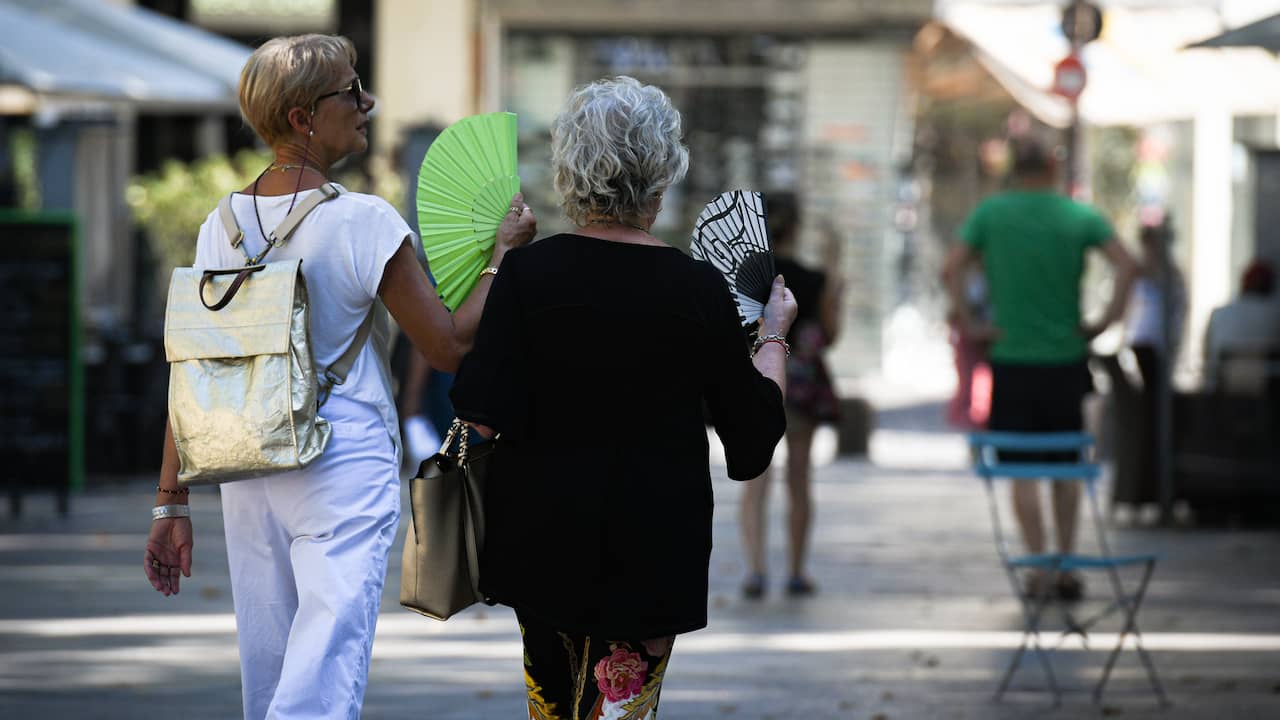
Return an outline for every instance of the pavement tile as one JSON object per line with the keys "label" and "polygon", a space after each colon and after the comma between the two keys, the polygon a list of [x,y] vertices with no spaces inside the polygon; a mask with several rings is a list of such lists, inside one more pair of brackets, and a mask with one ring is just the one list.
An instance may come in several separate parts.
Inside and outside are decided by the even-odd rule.
{"label": "pavement tile", "polygon": [[[1174,705],[1158,709],[1134,653],[1123,653],[1102,706],[1094,705],[1085,689],[1094,681],[1105,653],[1068,647],[1055,655],[1055,671],[1072,692],[1053,710],[1034,662],[1024,663],[1005,702],[989,699],[1021,629],[1019,608],[997,563],[982,486],[964,470],[964,445],[958,435],[932,430],[925,426],[877,433],[870,460],[839,460],[816,469],[813,573],[821,591],[805,601],[783,597],[776,575],[763,601],[744,601],[737,592],[742,573],[736,514],[740,486],[717,473],[709,628],[678,638],[663,694],[663,718],[731,719],[1081,718],[1280,718],[1280,534],[1273,530],[1121,528],[1110,531],[1117,550],[1144,549],[1162,555],[1141,618],[1149,648]],[[132,720],[180,710],[183,720],[225,719],[239,716],[238,675],[229,583],[215,488],[194,491],[195,573],[177,598],[163,598],[148,587],[139,568],[153,480],[96,484],[73,500],[69,518],[56,517],[51,497],[29,496],[23,517],[0,522],[0,718]],[[394,548],[365,704],[365,718],[523,718],[519,639],[511,612],[503,608],[476,607],[445,624],[424,619],[398,608],[399,547]],[[770,510],[770,557],[777,568],[783,562],[782,491],[777,482]],[[1104,579],[1094,577],[1089,592],[1098,598]]]}

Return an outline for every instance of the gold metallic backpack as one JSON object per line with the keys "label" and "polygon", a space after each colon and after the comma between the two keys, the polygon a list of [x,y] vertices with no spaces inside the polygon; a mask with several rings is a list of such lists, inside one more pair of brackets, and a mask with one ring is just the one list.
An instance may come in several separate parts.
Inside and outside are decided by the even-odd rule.
{"label": "gold metallic backpack", "polygon": [[317,413],[333,386],[343,383],[371,330],[374,313],[372,307],[345,353],[320,375],[314,367],[309,332],[308,296],[300,259],[262,263],[272,247],[283,246],[312,208],[341,194],[342,187],[328,183],[301,200],[269,237],[267,247],[255,257],[248,254],[228,196],[219,203],[219,214],[233,246],[246,255],[245,267],[226,269],[175,268],[167,300],[164,337],[166,356],[170,364],[169,419],[180,461],[179,482],[184,485],[219,483],[304,467],[321,455],[330,440],[331,424]]}

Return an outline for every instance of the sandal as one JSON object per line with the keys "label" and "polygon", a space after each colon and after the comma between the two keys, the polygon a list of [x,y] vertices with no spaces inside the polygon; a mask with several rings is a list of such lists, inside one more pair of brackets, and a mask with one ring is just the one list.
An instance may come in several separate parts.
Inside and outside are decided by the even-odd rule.
{"label": "sandal", "polygon": [[810,580],[802,576],[792,576],[788,581],[785,588],[787,595],[795,597],[814,595],[817,591],[816,585]]}
{"label": "sandal", "polygon": [[758,600],[762,598],[764,594],[766,583],[766,578],[764,574],[758,573],[751,573],[744,582],[741,588],[741,592],[743,597],[748,600]]}

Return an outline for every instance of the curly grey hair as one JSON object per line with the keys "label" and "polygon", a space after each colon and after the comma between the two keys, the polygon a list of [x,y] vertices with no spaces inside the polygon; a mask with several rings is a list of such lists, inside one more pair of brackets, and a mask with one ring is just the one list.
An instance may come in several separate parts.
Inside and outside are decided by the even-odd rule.
{"label": "curly grey hair", "polygon": [[576,89],[552,126],[552,163],[555,190],[561,195],[560,205],[569,218],[581,226],[593,218],[632,219],[656,213],[663,191],[684,177],[688,167],[688,151],[681,141],[682,125],[681,115],[660,89],[624,75],[600,80]]}

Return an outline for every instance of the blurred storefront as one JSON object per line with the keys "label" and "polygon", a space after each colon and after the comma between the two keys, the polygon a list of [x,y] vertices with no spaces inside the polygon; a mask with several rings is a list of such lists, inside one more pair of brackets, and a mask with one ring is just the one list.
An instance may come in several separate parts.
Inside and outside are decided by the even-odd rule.
{"label": "blurred storefront", "polygon": [[[60,363],[36,354],[34,344],[10,335],[5,380],[14,382],[5,410],[21,412],[30,387],[49,388],[50,398],[70,397],[66,405],[48,402],[71,426],[84,428],[84,442],[71,441],[65,454],[85,458],[84,469],[91,473],[127,472],[157,466],[164,419],[164,357],[155,332],[137,326],[139,306],[156,285],[146,244],[135,231],[125,202],[126,188],[134,173],[174,157],[187,158],[225,152],[236,103],[238,72],[250,52],[249,48],[146,9],[94,0],[2,0],[0,22],[6,36],[0,48],[0,206],[14,222],[5,225],[6,266],[12,271],[22,268],[24,244],[42,240],[33,230],[45,218],[64,217],[73,226],[68,308],[75,317],[56,319],[74,330],[67,362],[76,369],[58,382]],[[17,328],[55,326],[48,306],[33,314],[28,307],[13,318]],[[44,438],[21,429],[15,447],[34,447]],[[27,428],[20,421],[5,428]]]}
{"label": "blurred storefront", "polygon": [[[1219,3],[1099,2],[1105,14],[1101,37],[1084,48],[1082,57],[1089,79],[1078,105],[1084,143],[1080,164],[1082,197],[1108,210],[1125,240],[1134,239],[1139,222],[1153,223],[1167,213],[1175,231],[1174,259],[1189,277],[1190,301],[1179,378],[1184,386],[1198,382],[1201,337],[1210,311],[1233,297],[1240,270],[1257,254],[1272,257],[1279,252],[1267,232],[1269,205],[1256,202],[1257,189],[1269,182],[1268,168],[1280,140],[1280,63],[1260,48],[1186,49],[1189,45],[1222,29]],[[946,103],[995,116],[1019,108],[1045,128],[1062,130],[1071,122],[1070,104],[1050,91],[1054,64],[1070,50],[1060,27],[1061,3],[1007,3],[954,0],[940,7],[938,20],[920,33],[914,56],[921,95],[933,104]],[[1094,147],[1110,128],[1130,128],[1133,136],[1126,181],[1118,186],[1095,175],[1114,148]],[[936,235],[944,244],[954,238],[955,225],[940,217]],[[980,166],[978,146],[986,137],[971,138],[970,165]],[[972,187],[963,187],[959,193],[974,195]],[[1008,130],[997,123],[995,136]]]}
{"label": "blurred storefront", "polygon": [[[1195,45],[1221,31],[1229,2],[1158,3],[1141,0],[1097,0],[1103,20],[1100,36],[1078,53],[1089,78],[1076,106],[1082,149],[1076,153],[1076,195],[1102,209],[1136,253],[1138,226],[1168,224],[1172,231],[1171,257],[1186,277],[1189,297],[1185,327],[1167,327],[1171,337],[1183,337],[1172,384],[1165,375],[1152,384],[1132,366],[1118,330],[1093,345],[1109,382],[1110,430],[1099,428],[1117,460],[1112,485],[1117,503],[1159,503],[1162,519],[1171,520],[1174,500],[1185,500],[1203,517],[1266,516],[1280,502],[1274,481],[1280,432],[1275,377],[1247,393],[1202,390],[1202,344],[1209,313],[1236,297],[1240,270],[1256,257],[1280,260],[1271,190],[1280,183],[1280,64],[1270,52],[1246,47],[1203,48]],[[957,239],[959,223],[978,198],[999,187],[1001,138],[1025,132],[1061,143],[1074,118],[1071,104],[1050,91],[1055,66],[1071,49],[1062,28],[1062,3],[943,0],[936,18],[917,35],[911,77],[922,98],[916,165],[926,179],[925,231],[938,239],[938,251]],[[1086,275],[1086,303],[1110,296],[1106,279]],[[1276,11],[1277,2],[1259,2],[1254,12]]]}
{"label": "blurred storefront", "polygon": [[163,127],[179,124],[186,131],[172,134],[192,156],[225,151],[227,117],[235,117],[238,68],[249,54],[248,48],[141,8],[123,7],[98,0],[5,0],[0,5],[0,24],[6,36],[0,55],[0,137],[7,150],[17,136],[32,137],[41,208],[73,210],[81,220],[86,272],[81,281],[89,328],[111,328],[131,321],[137,251],[124,202],[124,187],[140,163],[157,163],[174,152],[165,148]]}
{"label": "blurred storefront", "polygon": [[657,232],[674,245],[686,246],[694,217],[716,193],[735,188],[797,192],[805,207],[807,220],[802,246],[811,261],[842,272],[847,283],[844,337],[831,357],[836,373],[849,377],[877,369],[881,361],[881,327],[902,294],[899,268],[908,249],[894,219],[902,168],[911,150],[913,107],[905,76],[905,61],[913,35],[933,11],[929,0],[893,2],[806,0],[784,3],[762,1],[643,2],[551,0],[533,5],[513,0],[462,0],[422,4],[405,0],[385,0],[377,11],[379,71],[387,110],[383,131],[395,135],[398,127],[428,120],[443,125],[469,113],[505,109],[520,115],[520,175],[544,233],[567,227],[554,205],[549,175],[549,127],[556,112],[574,86],[608,75],[626,74],[664,88],[684,114],[692,167],[686,180],[668,192]]}

